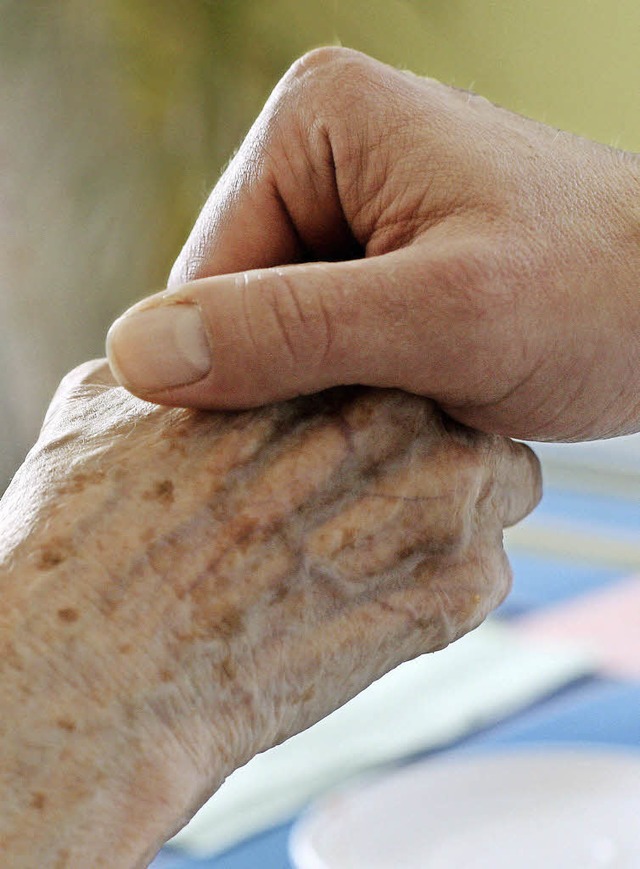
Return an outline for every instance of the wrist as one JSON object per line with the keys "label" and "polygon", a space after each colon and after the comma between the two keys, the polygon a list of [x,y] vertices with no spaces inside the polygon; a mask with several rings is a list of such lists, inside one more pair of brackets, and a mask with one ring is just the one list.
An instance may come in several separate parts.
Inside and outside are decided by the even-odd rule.
{"label": "wrist", "polygon": [[[108,649],[90,648],[91,659],[77,650],[91,645],[93,637],[104,638],[103,626],[87,627],[76,641],[61,643],[47,633],[48,618],[36,618],[25,597],[25,589],[37,594],[35,571],[17,555],[10,567],[0,567],[0,589],[9,614],[2,631],[3,651],[0,667],[0,791],[3,795],[3,810],[0,814],[0,852],[11,867],[49,866],[144,867],[160,847],[197,807],[199,794],[205,790],[201,776],[180,741],[156,715],[152,703],[136,702],[137,694],[115,691],[109,662],[100,658]],[[47,572],[47,579],[56,583],[56,569]],[[67,580],[59,570],[58,581]],[[90,576],[81,577],[89,586]]]}

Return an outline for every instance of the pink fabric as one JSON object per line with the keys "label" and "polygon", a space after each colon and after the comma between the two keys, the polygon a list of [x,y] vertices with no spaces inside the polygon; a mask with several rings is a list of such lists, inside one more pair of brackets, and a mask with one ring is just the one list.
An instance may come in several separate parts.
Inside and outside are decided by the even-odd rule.
{"label": "pink fabric", "polygon": [[514,626],[525,635],[537,640],[551,641],[559,644],[582,648],[592,656],[599,673],[609,676],[640,679],[640,575],[614,583],[606,588],[547,610],[524,617],[514,622]]}

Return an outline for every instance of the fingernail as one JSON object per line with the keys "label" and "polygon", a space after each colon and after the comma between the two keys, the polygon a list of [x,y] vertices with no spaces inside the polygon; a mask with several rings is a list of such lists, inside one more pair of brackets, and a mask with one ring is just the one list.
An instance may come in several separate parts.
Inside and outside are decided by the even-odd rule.
{"label": "fingernail", "polygon": [[199,308],[193,304],[165,304],[158,307],[126,313],[111,325],[107,338],[107,353],[114,375],[124,385],[133,389],[148,392],[190,384],[204,377],[211,369],[211,352]]}

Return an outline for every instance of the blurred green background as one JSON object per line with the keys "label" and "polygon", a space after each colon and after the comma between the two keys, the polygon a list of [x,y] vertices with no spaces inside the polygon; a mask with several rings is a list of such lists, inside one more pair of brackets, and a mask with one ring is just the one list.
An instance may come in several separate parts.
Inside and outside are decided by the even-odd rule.
{"label": "blurred green background", "polygon": [[640,4],[635,0],[558,0],[495,2],[481,0],[175,0],[0,0],[0,435],[0,490],[32,439],[46,403],[60,376],[72,365],[103,352],[103,338],[110,321],[133,300],[161,287],[211,185],[278,79],[295,58],[314,45],[343,43],[391,63],[476,91],[513,110],[618,147],[640,151]]}

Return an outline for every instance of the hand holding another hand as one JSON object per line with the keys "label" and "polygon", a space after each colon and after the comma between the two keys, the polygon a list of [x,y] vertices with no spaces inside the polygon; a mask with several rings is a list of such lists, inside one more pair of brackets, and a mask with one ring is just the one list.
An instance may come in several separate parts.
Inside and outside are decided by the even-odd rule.
{"label": "hand holding another hand", "polygon": [[539,440],[580,440],[640,431],[640,165],[638,158],[523,118],[474,95],[388,67],[352,50],[333,48],[314,51],[297,62],[280,82],[208,201],[172,273],[169,291],[144,301],[113,327],[108,345],[111,364],[121,382],[137,394],[163,404],[225,408],[249,407],[342,384],[358,383],[402,389],[434,399],[456,419],[483,430]]}

